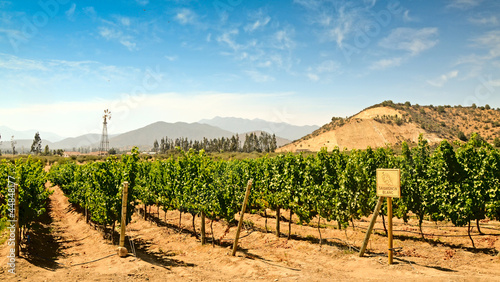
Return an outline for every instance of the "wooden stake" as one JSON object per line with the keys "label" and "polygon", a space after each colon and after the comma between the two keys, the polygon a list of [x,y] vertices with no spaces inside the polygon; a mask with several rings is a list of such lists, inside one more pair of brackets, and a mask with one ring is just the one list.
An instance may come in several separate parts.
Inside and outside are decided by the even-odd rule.
{"label": "wooden stake", "polygon": [[19,221],[20,217],[19,216],[19,188],[18,184],[14,184],[15,194],[15,256],[19,258],[20,252],[20,233],[19,228],[20,230]]}
{"label": "wooden stake", "polygon": [[205,214],[202,210],[201,215],[201,242],[203,246],[206,242],[205,224]]}
{"label": "wooden stake", "polygon": [[243,203],[237,230],[235,239],[233,247],[232,256],[235,256],[237,248],[239,237],[241,229],[243,222],[244,215],[251,188],[253,180],[251,178],[248,182],[246,190],[245,198]]}
{"label": "wooden stake", "polygon": [[361,257],[364,255],[368,242],[378,215],[383,202],[383,197],[379,197],[379,199],[376,206],[366,234],[365,237],[364,241],[359,253],[359,257]]}
{"label": "wooden stake", "polygon": [[129,183],[124,181],[123,185],[122,206],[121,230],[120,235],[120,240],[119,244],[118,253],[120,257],[126,257],[127,255],[127,249],[124,247],[125,243],[125,233],[127,214],[127,209],[128,191],[128,187]]}
{"label": "wooden stake", "polygon": [[280,237],[280,207],[277,207],[276,210],[276,236],[279,237]]}
{"label": "wooden stake", "polygon": [[388,263],[390,266],[393,262],[393,253],[394,255],[393,246],[393,228],[392,219],[393,215],[392,208],[392,198],[388,196],[387,200],[388,218]]}

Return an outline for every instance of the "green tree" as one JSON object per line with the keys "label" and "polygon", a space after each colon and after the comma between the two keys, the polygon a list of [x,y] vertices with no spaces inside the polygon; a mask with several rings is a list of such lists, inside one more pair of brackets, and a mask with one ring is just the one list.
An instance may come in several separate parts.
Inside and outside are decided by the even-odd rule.
{"label": "green tree", "polygon": [[34,137],[33,143],[32,143],[30,152],[32,153],[39,154],[41,153],[42,140],[41,139],[39,132],[36,132],[35,136]]}
{"label": "green tree", "polygon": [[48,145],[46,145],[44,149],[44,153],[43,154],[44,156],[48,156],[51,155],[50,149]]}

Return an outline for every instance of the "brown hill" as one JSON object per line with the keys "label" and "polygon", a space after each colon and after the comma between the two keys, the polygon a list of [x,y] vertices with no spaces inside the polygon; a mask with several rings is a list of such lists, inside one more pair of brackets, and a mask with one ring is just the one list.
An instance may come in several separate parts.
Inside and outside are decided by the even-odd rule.
{"label": "brown hill", "polygon": [[382,103],[372,106],[349,118],[343,118],[333,117],[331,122],[310,134],[278,149],[279,152],[294,151],[319,151],[323,146],[330,150],[335,147],[351,149],[364,149],[369,146],[373,148],[389,145],[400,145],[403,141],[414,143],[418,141],[418,137],[421,133],[432,144],[445,139],[450,141],[461,140],[467,140],[470,135],[475,132],[480,134],[486,141],[492,143],[494,139],[500,137],[500,109],[494,110],[487,105],[483,107],[441,106],[427,106],[411,105],[408,101],[404,104],[396,104],[391,101],[386,101]]}

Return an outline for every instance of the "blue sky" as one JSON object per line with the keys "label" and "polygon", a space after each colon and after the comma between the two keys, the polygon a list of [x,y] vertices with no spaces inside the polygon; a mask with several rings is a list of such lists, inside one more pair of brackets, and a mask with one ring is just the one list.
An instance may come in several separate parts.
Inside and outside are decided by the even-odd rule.
{"label": "blue sky", "polygon": [[86,1],[52,0],[30,1],[10,1],[0,0],[0,124],[19,130],[36,129],[71,136],[101,131],[101,116],[104,109],[109,108],[113,116],[109,126],[110,133],[118,133],[137,128],[160,120],[168,122],[195,122],[201,119],[222,116],[263,119],[300,125],[311,124],[324,125],[334,116],[350,116],[371,105],[387,100],[438,105],[488,105],[500,108],[500,1],[487,0],[399,1],[364,0],[356,1],[313,0],[267,1],[231,0],[185,1],[166,0]]}

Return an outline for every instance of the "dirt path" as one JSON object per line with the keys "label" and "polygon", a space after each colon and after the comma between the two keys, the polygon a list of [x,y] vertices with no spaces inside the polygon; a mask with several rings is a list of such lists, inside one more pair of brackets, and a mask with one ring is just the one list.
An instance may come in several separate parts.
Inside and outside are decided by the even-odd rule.
{"label": "dirt path", "polygon": [[[364,236],[364,228],[367,224],[366,219],[356,222],[356,229],[338,230],[333,227],[334,223],[322,221],[322,225],[333,225],[322,229],[322,237],[327,239],[320,250],[318,242],[318,230],[313,226],[292,225],[292,241],[265,231],[265,218],[257,215],[244,215],[248,226],[242,233],[239,252],[236,257],[229,256],[236,228],[232,228],[226,235],[226,224],[213,222],[214,237],[222,243],[214,246],[210,243],[203,247],[192,232],[191,215],[184,214],[179,228],[179,211],[162,212],[147,221],[135,214],[127,230],[134,243],[137,257],[119,258],[116,254],[116,247],[84,221],[84,217],[73,209],[59,188],[54,187],[46,214],[30,236],[31,240],[16,265],[16,277],[7,272],[6,259],[8,249],[6,243],[0,247],[0,280],[5,281],[148,281],[336,281],[340,280],[439,281],[494,281],[500,277],[500,258],[496,254],[500,248],[500,226],[498,222],[485,223],[484,235],[475,234],[476,250],[472,249],[469,238],[463,235],[466,230],[425,222],[426,240],[422,240],[418,234],[413,234],[418,228],[395,219],[395,247],[402,247],[397,253],[394,265],[387,265],[386,251],[387,239],[383,234],[381,222],[376,225],[377,229],[368,246],[369,255],[360,259],[354,246],[359,246]],[[273,229],[276,220],[268,217],[268,228]],[[282,232],[288,232],[288,224],[283,221]],[[200,219],[196,217],[196,228],[198,234]],[[210,221],[207,219],[207,230],[210,234]]]}

